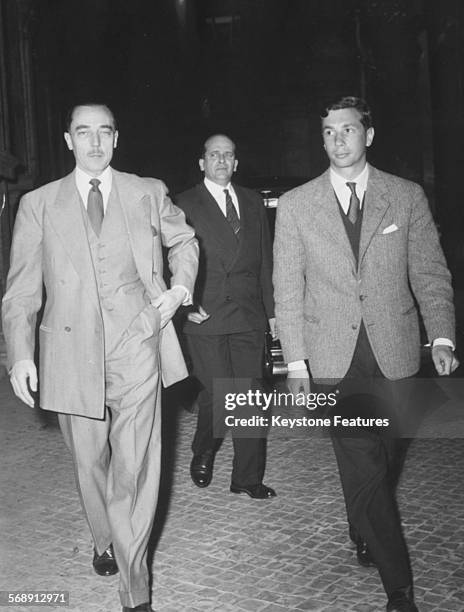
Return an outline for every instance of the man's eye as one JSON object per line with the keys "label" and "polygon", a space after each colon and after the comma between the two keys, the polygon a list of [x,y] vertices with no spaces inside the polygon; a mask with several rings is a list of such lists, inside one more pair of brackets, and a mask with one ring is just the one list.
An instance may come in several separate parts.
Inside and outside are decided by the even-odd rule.
{"label": "man's eye", "polygon": [[107,137],[110,137],[112,135],[112,131],[110,130],[102,130],[101,132],[100,130],[100,135]]}
{"label": "man's eye", "polygon": [[88,135],[88,131],[84,130],[81,130],[77,132],[77,136],[82,137],[84,137]]}

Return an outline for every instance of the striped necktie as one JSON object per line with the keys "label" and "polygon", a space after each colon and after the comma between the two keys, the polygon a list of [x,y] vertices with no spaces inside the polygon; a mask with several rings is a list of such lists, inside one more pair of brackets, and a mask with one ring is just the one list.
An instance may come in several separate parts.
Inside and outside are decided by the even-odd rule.
{"label": "striped necktie", "polygon": [[235,207],[228,189],[224,189],[226,205],[226,217],[232,228],[237,239],[240,229],[240,221]]}

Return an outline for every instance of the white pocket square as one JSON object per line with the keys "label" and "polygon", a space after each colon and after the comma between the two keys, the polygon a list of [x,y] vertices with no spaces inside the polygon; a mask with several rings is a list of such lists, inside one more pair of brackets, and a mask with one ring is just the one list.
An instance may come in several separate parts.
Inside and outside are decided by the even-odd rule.
{"label": "white pocket square", "polygon": [[396,224],[392,224],[384,229],[382,233],[383,234],[388,234],[398,230],[398,226]]}

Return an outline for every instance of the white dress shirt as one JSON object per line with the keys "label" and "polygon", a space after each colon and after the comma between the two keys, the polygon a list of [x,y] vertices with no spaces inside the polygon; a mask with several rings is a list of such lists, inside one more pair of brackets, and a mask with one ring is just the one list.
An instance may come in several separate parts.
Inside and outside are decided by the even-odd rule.
{"label": "white dress shirt", "polygon": [[362,207],[364,197],[367,187],[369,172],[369,167],[367,163],[361,173],[355,178],[348,180],[338,174],[330,167],[330,181],[340,204],[345,214],[348,214],[349,205],[350,203],[351,191],[346,182],[355,183],[356,194],[360,202],[360,206]]}
{"label": "white dress shirt", "polygon": [[100,182],[98,187],[101,193],[102,193],[104,213],[106,213],[109,197],[112,185],[112,173],[110,165],[97,177],[90,176],[81,169],[76,166],[75,171],[75,177],[76,185],[82,200],[85,208],[87,207],[88,194],[92,187],[90,184],[90,180],[97,178]]}
{"label": "white dress shirt", "polygon": [[239,219],[240,217],[240,212],[238,203],[238,199],[236,194],[230,181],[227,186],[223,186],[216,183],[212,181],[205,177],[204,180],[204,184],[215,200],[224,216],[226,217],[226,203],[224,191],[226,189],[228,190],[237,213]]}

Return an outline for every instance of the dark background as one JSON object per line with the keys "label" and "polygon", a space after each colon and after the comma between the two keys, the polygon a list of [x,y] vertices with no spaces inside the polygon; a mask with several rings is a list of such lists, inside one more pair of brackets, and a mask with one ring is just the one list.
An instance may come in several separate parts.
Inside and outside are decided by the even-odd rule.
{"label": "dark background", "polygon": [[376,136],[369,160],[382,169],[422,183],[428,193],[457,284],[463,276],[464,187],[461,178],[464,154],[464,121],[463,60],[464,2],[455,0],[0,0],[0,108],[2,115],[0,138],[0,192],[5,207],[2,217],[2,267],[5,271],[14,216],[20,194],[72,170],[73,160],[62,139],[66,108],[73,103],[94,100],[105,102],[117,113],[121,138],[114,159],[115,168],[163,179],[174,194],[199,180],[197,159],[204,139],[213,132],[225,132],[238,143],[239,182],[263,186],[292,177],[301,182],[319,174],[328,165],[321,144],[318,109],[327,97],[343,94],[365,95],[374,111]]}
{"label": "dark background", "polygon": [[39,71],[38,88],[47,83],[58,116],[76,100],[98,99],[109,102],[119,117],[122,140],[116,163],[130,171],[164,177],[176,190],[189,184],[202,140],[214,130],[227,131],[240,145],[241,176],[258,175],[315,176],[327,165],[320,145],[318,112],[322,99],[336,93],[363,93],[370,99],[375,112],[380,141],[372,153],[380,164],[420,179],[423,174],[422,141],[431,103],[423,99],[427,94],[427,46],[424,37],[427,16],[421,2],[388,2],[328,0],[209,0],[42,0],[36,5],[32,26],[34,60]]}

